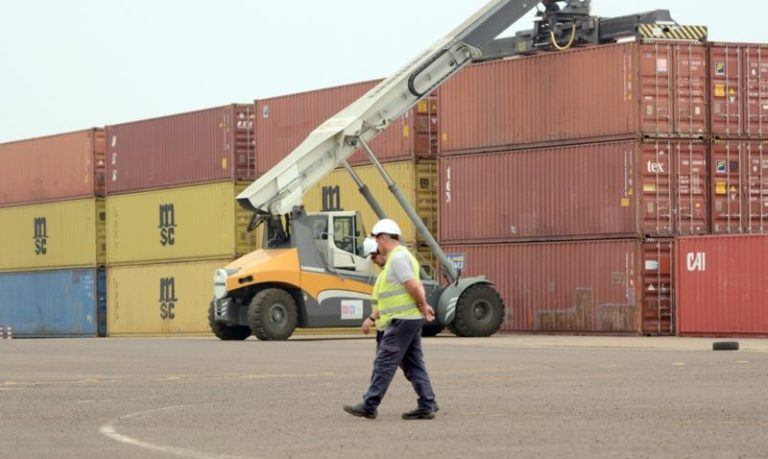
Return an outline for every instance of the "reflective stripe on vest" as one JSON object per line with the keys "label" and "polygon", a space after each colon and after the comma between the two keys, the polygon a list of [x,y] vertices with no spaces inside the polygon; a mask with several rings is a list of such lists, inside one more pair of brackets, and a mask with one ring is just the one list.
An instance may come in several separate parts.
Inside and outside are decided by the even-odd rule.
{"label": "reflective stripe on vest", "polygon": [[394,255],[401,252],[407,255],[411,263],[415,280],[420,283],[420,273],[418,263],[411,253],[403,246],[398,246],[388,255],[386,263],[376,283],[374,295],[378,301],[378,308],[380,315],[380,319],[377,323],[377,328],[382,329],[394,318],[420,318],[422,315],[414,301],[414,299],[401,283],[389,283],[390,263]]}

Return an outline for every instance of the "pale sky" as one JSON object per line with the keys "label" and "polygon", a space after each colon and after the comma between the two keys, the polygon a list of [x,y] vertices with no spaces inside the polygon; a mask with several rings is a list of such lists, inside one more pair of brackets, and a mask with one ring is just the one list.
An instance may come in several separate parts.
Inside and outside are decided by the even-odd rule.
{"label": "pale sky", "polygon": [[[277,0],[4,0],[0,9],[0,142],[11,141],[143,119],[234,103],[247,103],[253,100],[388,76],[483,6],[487,0],[301,0],[297,1]],[[608,17],[667,8],[679,24],[707,25],[712,41],[768,42],[765,20],[768,7],[766,0],[723,2],[696,0],[593,0],[593,15]],[[533,16],[521,20],[511,30],[531,29]]]}

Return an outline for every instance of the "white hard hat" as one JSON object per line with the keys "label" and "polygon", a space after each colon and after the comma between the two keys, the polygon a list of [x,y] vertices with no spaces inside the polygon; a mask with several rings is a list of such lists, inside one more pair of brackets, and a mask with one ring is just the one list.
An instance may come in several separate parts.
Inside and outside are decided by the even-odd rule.
{"label": "white hard hat", "polygon": [[371,237],[365,237],[363,244],[363,256],[366,257],[377,252],[378,250],[378,245],[375,239]]}
{"label": "white hard hat", "polygon": [[382,233],[392,235],[396,235],[400,236],[401,232],[400,228],[394,220],[385,218],[380,220],[373,226],[372,230],[371,235],[375,237]]}

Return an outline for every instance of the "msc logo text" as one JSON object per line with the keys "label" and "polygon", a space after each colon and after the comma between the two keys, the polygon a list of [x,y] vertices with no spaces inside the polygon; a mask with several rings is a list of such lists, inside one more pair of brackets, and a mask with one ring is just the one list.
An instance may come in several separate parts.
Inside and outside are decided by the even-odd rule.
{"label": "msc logo text", "polygon": [[159,224],[158,228],[160,229],[160,242],[162,246],[171,246],[175,244],[175,231],[176,227],[175,218],[174,204],[161,204],[159,207]]}
{"label": "msc logo text", "polygon": [[34,233],[35,255],[47,255],[47,238],[48,240],[46,218],[44,217],[38,217],[34,219]]}
{"label": "msc logo text", "polygon": [[160,294],[159,298],[160,310],[160,317],[164,320],[168,319],[172,320],[175,319],[175,305],[178,300],[175,293],[175,277],[166,277],[160,279]]}

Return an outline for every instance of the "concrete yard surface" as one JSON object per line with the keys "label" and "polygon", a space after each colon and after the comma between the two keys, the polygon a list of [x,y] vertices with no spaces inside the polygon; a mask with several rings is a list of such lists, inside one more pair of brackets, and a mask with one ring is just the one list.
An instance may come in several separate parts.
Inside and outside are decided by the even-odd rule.
{"label": "concrete yard surface", "polygon": [[[336,458],[666,458],[756,458],[768,455],[768,396],[768,340],[744,339],[506,335],[473,339],[440,336],[424,340],[426,361],[441,410],[433,421],[404,421],[399,414],[416,406],[415,394],[399,370],[375,421],[353,417],[342,411],[342,405],[358,403],[369,382],[375,342],[354,334],[314,335],[303,333],[286,342],[222,342],[213,337],[178,338],[20,339],[0,341],[0,457],[5,458]],[[713,341],[740,341],[740,351],[712,351]]]}

